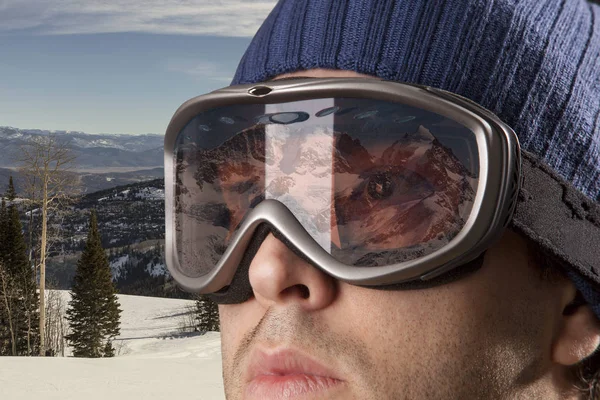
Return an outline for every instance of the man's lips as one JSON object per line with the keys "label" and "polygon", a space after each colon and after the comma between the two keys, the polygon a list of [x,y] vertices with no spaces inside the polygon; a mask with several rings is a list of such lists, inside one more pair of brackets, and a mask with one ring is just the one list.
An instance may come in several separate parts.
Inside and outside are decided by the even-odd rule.
{"label": "man's lips", "polygon": [[296,351],[288,349],[278,350],[279,351],[269,352],[260,350],[253,353],[248,369],[248,382],[260,375],[290,375],[301,374],[327,377],[342,381],[335,372],[310,358]]}
{"label": "man's lips", "polygon": [[341,386],[343,380],[335,372],[316,361],[296,351],[289,349],[284,349],[272,352],[258,350],[253,353],[246,373],[246,399],[287,399],[300,398],[306,395],[316,395],[337,386]]}

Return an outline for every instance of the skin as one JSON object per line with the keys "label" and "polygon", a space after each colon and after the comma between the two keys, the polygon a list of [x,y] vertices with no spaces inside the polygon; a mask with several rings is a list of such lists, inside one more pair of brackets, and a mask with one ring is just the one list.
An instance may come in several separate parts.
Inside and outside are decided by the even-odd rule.
{"label": "skin", "polygon": [[[575,297],[577,291],[569,280],[560,278],[558,282],[541,281],[538,270],[529,257],[525,240],[508,230],[499,242],[489,249],[482,269],[457,281],[437,287],[422,290],[384,291],[359,287],[337,281],[299,258],[275,237],[269,236],[263,243],[250,266],[249,277],[255,295],[243,304],[220,306],[224,390],[228,400],[242,400],[246,383],[242,376],[255,349],[293,348],[332,368],[341,377],[342,384],[319,399],[393,400],[412,399],[446,400],[451,399],[578,399],[568,374],[569,367],[590,355],[600,343],[600,324],[587,304],[565,314],[565,308]],[[284,76],[355,77],[361,75],[346,71],[312,70]]]}

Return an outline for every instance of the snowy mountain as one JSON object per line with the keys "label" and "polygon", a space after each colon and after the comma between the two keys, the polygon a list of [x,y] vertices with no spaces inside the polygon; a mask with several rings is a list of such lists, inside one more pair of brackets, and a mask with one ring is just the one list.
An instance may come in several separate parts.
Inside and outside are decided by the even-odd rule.
{"label": "snowy mountain", "polygon": [[[179,208],[186,217],[177,220],[177,231],[195,231],[195,239],[181,244],[181,264],[195,267],[190,273],[203,273],[220,258],[222,250],[217,244],[226,242],[246,211],[265,198],[279,200],[291,210],[303,226],[322,247],[335,253],[336,246],[332,246],[331,221],[334,216],[337,226],[337,239],[345,250],[334,255],[343,263],[364,265],[367,260],[378,265],[405,261],[415,251],[428,254],[438,249],[453,238],[462,228],[475,196],[475,177],[452,152],[422,125],[416,131],[375,142],[360,140],[346,133],[312,129],[309,134],[286,126],[271,129],[267,141],[263,126],[257,125],[240,132],[212,149],[196,149],[193,143],[187,143],[177,167],[181,174],[178,178],[184,189],[179,191],[177,202]],[[404,249],[395,253],[388,250],[380,253],[371,249]]]}
{"label": "snowy mountain", "polygon": [[[47,400],[130,400],[134,399],[155,400],[165,400],[175,398],[194,398],[200,400],[223,400],[224,396],[221,367],[220,333],[210,332],[203,335],[179,332],[194,301],[117,295],[123,312],[121,318],[121,335],[114,341],[117,357],[107,359],[89,359],[66,357],[0,357],[0,375],[2,379],[2,399],[29,400],[39,398]],[[69,292],[61,291],[64,305],[69,301]]]}

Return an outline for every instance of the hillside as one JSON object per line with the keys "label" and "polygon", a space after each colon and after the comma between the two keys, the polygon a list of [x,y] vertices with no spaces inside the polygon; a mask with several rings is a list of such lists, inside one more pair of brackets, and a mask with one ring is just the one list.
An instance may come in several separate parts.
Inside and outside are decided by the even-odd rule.
{"label": "hillside", "polygon": [[[50,248],[47,266],[47,281],[51,287],[59,289],[69,289],[74,275],[77,262],[85,245],[90,210],[95,209],[98,215],[98,220],[103,246],[107,252],[119,293],[178,298],[190,298],[189,294],[179,290],[167,271],[164,260],[164,182],[160,179],[126,185],[89,194],[79,199],[61,215],[52,215],[50,223],[51,235],[56,236]],[[26,204],[22,203],[22,221],[27,239],[29,230],[31,212],[33,213],[33,232],[39,232],[40,212],[36,209],[30,211]]]}

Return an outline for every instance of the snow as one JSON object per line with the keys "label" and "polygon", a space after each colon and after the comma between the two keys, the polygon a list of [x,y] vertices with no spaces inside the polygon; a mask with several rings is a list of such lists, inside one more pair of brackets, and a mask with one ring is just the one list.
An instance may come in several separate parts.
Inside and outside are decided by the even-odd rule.
{"label": "snow", "polygon": [[164,189],[160,189],[151,187],[146,187],[144,188],[138,188],[133,194],[131,189],[127,189],[122,191],[118,193],[115,193],[107,197],[100,198],[98,201],[105,201],[109,199],[120,200],[129,200],[133,199],[138,200],[164,200]]}
{"label": "snow", "polygon": [[130,255],[126,254],[111,262],[110,265],[111,270],[115,278],[119,278],[121,275],[123,265],[129,261],[129,256]]}
{"label": "snow", "polygon": [[165,264],[163,263],[159,263],[155,264],[151,262],[146,266],[146,271],[151,275],[155,277],[165,275],[167,272],[167,268]]}
{"label": "snow", "polygon": [[[121,333],[114,344],[118,354],[115,358],[99,359],[88,359],[68,357],[41,358],[11,357],[0,357],[0,385],[3,399],[28,400],[39,398],[46,400],[126,400],[139,399],[158,400],[178,398],[193,398],[197,400],[225,400],[221,372],[220,333],[210,332],[203,335],[189,333],[181,335],[178,331],[188,307],[192,306],[194,301],[118,295],[122,311],[121,318]],[[68,292],[62,292],[63,296],[68,300]]]}
{"label": "snow", "polygon": [[73,134],[82,135],[78,137],[74,135],[72,141],[75,146],[82,148],[96,148],[100,147],[109,148],[113,148],[121,150],[129,150],[114,140],[108,140],[98,135],[93,135],[83,134],[83,136],[81,132],[72,132]]}
{"label": "snow", "polygon": [[144,188],[137,194],[136,198],[140,199],[155,200],[164,200],[164,189],[150,188]]}

